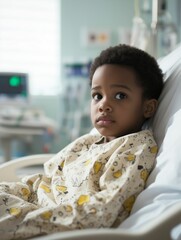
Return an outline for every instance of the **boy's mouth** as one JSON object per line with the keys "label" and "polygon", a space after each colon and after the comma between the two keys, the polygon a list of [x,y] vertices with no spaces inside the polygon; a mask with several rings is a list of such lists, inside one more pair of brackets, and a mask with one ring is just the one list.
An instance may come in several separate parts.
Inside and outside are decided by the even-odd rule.
{"label": "boy's mouth", "polygon": [[100,126],[107,126],[115,122],[111,119],[111,118],[103,116],[99,117],[96,121],[97,125]]}

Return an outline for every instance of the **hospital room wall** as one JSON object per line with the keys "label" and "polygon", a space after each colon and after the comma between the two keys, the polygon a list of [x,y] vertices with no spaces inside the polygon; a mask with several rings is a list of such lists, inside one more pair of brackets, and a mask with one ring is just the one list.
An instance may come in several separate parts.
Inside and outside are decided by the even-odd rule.
{"label": "hospital room wall", "polygon": [[85,47],[82,42],[81,39],[84,29],[91,30],[107,30],[111,32],[112,37],[111,44],[117,44],[117,34],[119,29],[125,27],[131,28],[132,20],[134,13],[134,0],[126,0],[97,0],[99,1],[93,0],[94,1],[86,0],[78,0],[74,1],[70,0],[62,0],[62,10],[61,14],[62,22],[62,33],[61,31],[62,47],[61,49],[62,53],[62,59],[69,57],[73,57],[78,60],[81,58],[94,58],[97,54],[104,47],[93,47],[89,46]]}
{"label": "hospital room wall", "polygon": [[[73,77],[69,78],[65,75],[63,70],[67,61],[75,63],[85,62],[93,59],[105,46],[104,44],[97,46],[85,45],[82,40],[84,29],[88,30],[109,31],[110,35],[110,44],[114,45],[120,42],[121,40],[119,33],[124,32],[131,29],[134,15],[134,0],[77,0],[61,0],[61,45],[62,75],[61,79],[62,89],[62,95],[54,97],[45,97],[37,96],[32,100],[44,109],[49,116],[58,120],[60,124],[60,132],[58,133],[58,137],[56,141],[54,141],[52,151],[56,152],[63,147],[70,141],[67,132],[63,131],[64,127],[61,124],[65,115],[67,114],[63,100],[65,92],[65,84],[74,84],[77,80],[80,81],[80,77]],[[168,8],[173,18],[174,23],[175,22],[179,21],[176,13],[178,4],[177,0],[168,0]],[[84,76],[81,81],[88,84],[88,79]],[[139,2],[142,4],[143,0]],[[56,106],[53,108],[49,106]],[[68,130],[71,132],[72,129]]]}

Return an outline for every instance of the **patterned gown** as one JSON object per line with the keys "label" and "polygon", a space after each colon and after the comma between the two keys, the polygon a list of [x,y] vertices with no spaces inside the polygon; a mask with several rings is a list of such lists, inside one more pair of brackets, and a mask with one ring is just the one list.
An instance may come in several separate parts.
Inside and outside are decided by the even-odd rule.
{"label": "patterned gown", "polygon": [[37,174],[25,177],[21,182],[8,183],[6,182],[0,183],[0,235],[3,240],[12,239],[25,239],[30,237],[53,233],[59,231],[67,231],[77,229],[93,228],[116,227],[129,215],[133,204],[137,196],[144,188],[146,180],[153,167],[157,151],[157,147],[151,131],[144,130],[139,132],[120,137],[103,144],[100,135],[94,135],[88,134],[81,137],[69,145],[44,164],[44,174]]}

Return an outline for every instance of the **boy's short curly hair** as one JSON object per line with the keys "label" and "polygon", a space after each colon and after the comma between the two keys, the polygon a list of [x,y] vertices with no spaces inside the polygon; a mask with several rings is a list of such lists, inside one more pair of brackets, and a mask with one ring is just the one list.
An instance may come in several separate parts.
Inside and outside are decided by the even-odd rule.
{"label": "boy's short curly hair", "polygon": [[90,70],[90,86],[92,83],[92,79],[95,72],[97,68],[105,64],[112,64],[129,67],[133,69],[136,73],[139,84],[143,87],[143,97],[145,98],[152,99],[150,98],[158,99],[162,90],[163,86],[163,74],[157,63],[156,59],[144,51],[139,49],[138,48],[123,44],[121,44],[116,46],[107,48],[107,49],[102,51],[99,56],[95,58],[91,65]]}

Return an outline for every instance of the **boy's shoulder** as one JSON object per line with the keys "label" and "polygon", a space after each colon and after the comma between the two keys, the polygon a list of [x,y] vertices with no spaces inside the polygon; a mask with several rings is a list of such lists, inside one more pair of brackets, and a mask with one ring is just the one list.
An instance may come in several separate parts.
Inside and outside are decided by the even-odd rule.
{"label": "boy's shoulder", "polygon": [[149,139],[147,140],[151,139],[153,142],[154,140],[155,142],[154,137],[152,130],[146,129],[147,130],[142,130],[138,132],[132,133],[125,136],[126,137],[136,139],[146,139],[144,140]]}
{"label": "boy's shoulder", "polygon": [[125,135],[121,137],[117,138],[117,141],[123,143],[123,142],[125,143],[129,143],[127,142],[134,144],[140,145],[144,144],[151,145],[157,145],[152,131],[150,130],[141,130],[141,131]]}
{"label": "boy's shoulder", "polygon": [[[148,129],[144,129],[138,132],[132,134],[134,135],[143,136],[153,137],[153,133],[152,130]],[[131,134],[130,133],[130,135],[131,135]]]}

